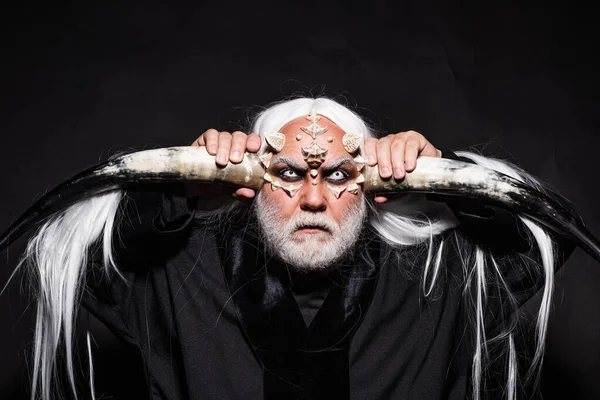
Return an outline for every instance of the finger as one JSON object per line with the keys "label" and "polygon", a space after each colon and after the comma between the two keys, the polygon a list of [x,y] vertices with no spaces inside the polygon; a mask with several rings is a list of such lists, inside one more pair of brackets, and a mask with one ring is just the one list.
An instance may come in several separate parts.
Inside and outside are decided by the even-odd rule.
{"label": "finger", "polygon": [[246,148],[247,135],[244,133],[239,131],[235,131],[232,135],[231,147],[229,156],[229,160],[233,163],[238,163],[242,161],[244,152],[245,152]]}
{"label": "finger", "polygon": [[375,202],[379,204],[381,204],[387,202],[388,198],[384,196],[375,196],[374,199]]}
{"label": "finger", "polygon": [[425,147],[421,150],[420,155],[424,156],[435,157],[442,157],[442,154],[440,150],[434,147],[431,143],[427,141]]}
{"label": "finger", "polygon": [[367,138],[364,143],[365,157],[366,155],[368,165],[373,166],[377,164],[377,159],[376,148],[378,140],[374,138]]}
{"label": "finger", "polygon": [[409,193],[403,192],[395,192],[397,193],[376,194],[375,194],[373,198],[375,202],[380,204],[383,203],[390,201],[401,199],[401,198],[409,195]]}
{"label": "finger", "polygon": [[250,199],[254,198],[255,194],[255,191],[251,189],[247,188],[240,188],[239,190],[238,188],[234,194],[235,197],[241,198]]}
{"label": "finger", "polygon": [[388,136],[380,139],[379,140],[376,145],[377,155],[377,162],[380,176],[383,178],[389,178],[392,176],[391,161],[391,147],[392,139]]}
{"label": "finger", "polygon": [[405,163],[405,171],[409,172],[413,171],[416,166],[417,158],[422,147],[420,141],[418,137],[413,136],[408,138],[406,142],[404,159]]}
{"label": "finger", "polygon": [[213,131],[218,132],[214,129],[209,129],[199,136],[191,145],[192,146],[196,147],[205,146],[205,136],[209,131]]}
{"label": "finger", "polygon": [[219,132],[215,129],[209,129],[202,135],[204,144],[206,147],[207,152],[211,155],[216,155],[218,147],[218,142]]}
{"label": "finger", "polygon": [[259,135],[255,134],[250,134],[247,136],[246,147],[247,151],[252,152],[258,152],[261,146],[261,139]]}
{"label": "finger", "polygon": [[405,159],[405,149],[407,137],[404,135],[398,135],[394,140],[391,146],[391,153],[392,165],[394,172],[394,178],[398,180],[403,178],[405,174],[405,167],[404,163]]}
{"label": "finger", "polygon": [[220,132],[218,136],[218,145],[216,155],[216,163],[221,166],[227,165],[229,158],[230,151],[232,139],[232,135],[228,132]]}

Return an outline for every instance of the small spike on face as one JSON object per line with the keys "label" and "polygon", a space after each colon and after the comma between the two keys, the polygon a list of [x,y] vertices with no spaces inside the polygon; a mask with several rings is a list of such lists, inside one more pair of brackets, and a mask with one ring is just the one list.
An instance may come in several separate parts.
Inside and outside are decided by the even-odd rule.
{"label": "small spike on face", "polygon": [[275,132],[277,133],[269,133],[265,134],[265,139],[268,145],[272,147],[276,152],[280,152],[283,148],[285,145],[286,140],[285,139],[285,135],[279,132]]}
{"label": "small spike on face", "polygon": [[346,189],[346,187],[339,187],[328,185],[327,186],[337,199],[339,199],[339,198]]}
{"label": "small spike on face", "polygon": [[272,181],[274,182],[271,182],[271,187],[272,191],[274,191],[282,187],[280,183],[276,181]]}
{"label": "small spike on face", "polygon": [[328,127],[320,127],[317,123],[321,117],[316,114],[315,110],[311,110],[311,113],[305,118],[311,121],[311,125],[307,127],[301,127],[300,129],[305,133],[312,137],[313,140],[316,140],[317,136],[318,136],[328,131]]}
{"label": "small spike on face", "polygon": [[358,194],[359,186],[355,183],[350,183],[348,186],[347,191],[352,194],[356,195]]}
{"label": "small spike on face", "polygon": [[314,140],[310,146],[302,148],[302,153],[306,162],[311,168],[315,169],[319,167],[323,163],[328,152],[328,149],[322,147]]}
{"label": "small spike on face", "polygon": [[358,155],[358,156],[354,158],[354,160],[356,164],[356,168],[360,171],[363,169],[366,163],[366,160],[360,155]]}
{"label": "small spike on face", "polygon": [[269,152],[267,152],[258,157],[260,158],[259,159],[265,168],[269,168],[273,153]]}
{"label": "small spike on face", "polygon": [[289,196],[293,198],[297,192],[301,189],[302,185],[303,184],[298,184],[296,185],[292,184],[288,186],[286,186],[282,185],[281,187]]}
{"label": "small spike on face", "polygon": [[361,136],[355,133],[347,133],[343,136],[342,141],[343,145],[346,151],[351,154],[355,152],[359,148],[361,140]]}

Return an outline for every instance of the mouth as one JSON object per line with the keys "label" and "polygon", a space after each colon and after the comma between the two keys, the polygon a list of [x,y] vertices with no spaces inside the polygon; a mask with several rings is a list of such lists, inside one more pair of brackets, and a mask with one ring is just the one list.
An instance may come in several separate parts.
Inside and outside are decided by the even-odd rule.
{"label": "mouth", "polygon": [[328,229],[322,226],[312,225],[306,225],[298,228],[296,231],[298,233],[314,234],[321,233],[329,233]]}

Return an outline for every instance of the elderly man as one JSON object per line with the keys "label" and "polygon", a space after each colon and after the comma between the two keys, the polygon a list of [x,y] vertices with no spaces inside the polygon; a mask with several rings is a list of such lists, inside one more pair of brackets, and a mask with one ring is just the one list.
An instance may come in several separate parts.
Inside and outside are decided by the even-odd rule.
{"label": "elderly man", "polygon": [[[534,223],[474,202],[429,195],[367,196],[362,191],[364,165],[377,165],[382,178],[399,180],[418,167],[418,156],[458,158],[457,154],[435,148],[422,134],[410,131],[375,139],[360,117],[334,101],[322,98],[289,100],[268,108],[255,119],[251,135],[208,130],[193,143],[205,147],[220,166],[242,162],[244,152],[257,153],[265,170],[263,187],[259,192],[243,187],[232,196],[221,187],[189,183],[162,196],[138,195],[117,213],[114,201],[96,204],[94,209],[129,216],[120,220],[114,269],[95,268],[113,257],[109,247],[97,253],[87,271],[87,290],[82,293],[82,303],[124,341],[138,348],[143,356],[150,399],[332,399],[387,399],[391,398],[454,399],[516,396],[526,372],[535,374],[541,361],[554,270],[572,250],[570,243],[557,241]],[[518,341],[515,335],[515,317],[519,306],[541,288],[545,289],[530,370],[517,369]],[[53,356],[42,310],[38,334],[34,385],[46,398],[53,389],[48,382]],[[36,238],[29,254],[39,258],[38,249],[51,259],[76,232],[59,225]],[[463,158],[532,182],[532,178],[513,166],[473,154],[461,153]]]}

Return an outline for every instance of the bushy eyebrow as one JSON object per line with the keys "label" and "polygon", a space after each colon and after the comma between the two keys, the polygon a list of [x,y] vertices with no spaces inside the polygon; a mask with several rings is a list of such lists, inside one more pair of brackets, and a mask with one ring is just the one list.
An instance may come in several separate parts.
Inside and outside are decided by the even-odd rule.
{"label": "bushy eyebrow", "polygon": [[287,156],[279,156],[274,160],[273,164],[280,163],[286,164],[286,165],[299,172],[307,173],[305,172],[308,171],[308,167],[306,164],[297,162],[297,161]]}
{"label": "bushy eyebrow", "polygon": [[341,157],[336,160],[330,164],[322,166],[322,170],[326,173],[331,172],[337,169],[341,166],[345,164],[349,164],[354,165],[354,161],[352,158],[346,157]]}

